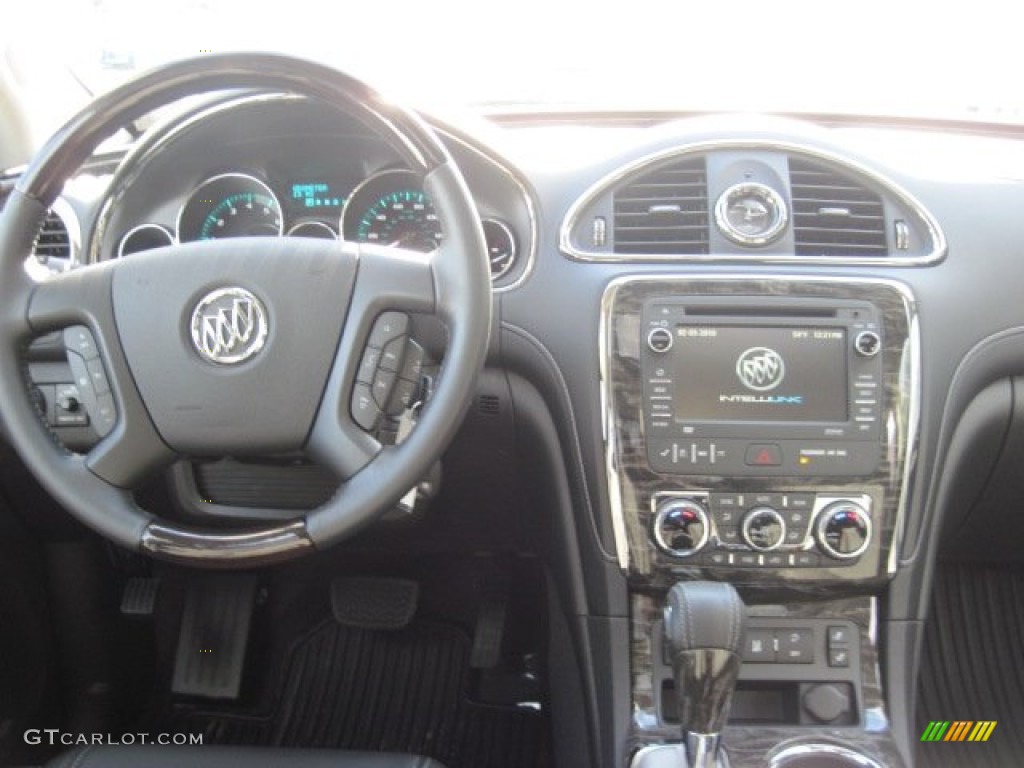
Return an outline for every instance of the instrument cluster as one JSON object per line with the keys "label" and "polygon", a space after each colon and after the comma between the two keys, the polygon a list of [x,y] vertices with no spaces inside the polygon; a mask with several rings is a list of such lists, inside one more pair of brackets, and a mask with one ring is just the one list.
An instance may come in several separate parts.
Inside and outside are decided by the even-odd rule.
{"label": "instrument cluster", "polygon": [[[175,231],[156,223],[143,223],[124,232],[118,240],[117,255],[123,257],[176,243],[235,237],[284,236],[350,240],[429,252],[439,247],[444,237],[442,226],[419,176],[407,169],[387,168],[356,181],[340,178],[298,178],[275,183],[248,172],[234,171],[209,176],[188,193],[177,214]],[[491,264],[492,281],[502,277],[513,267],[517,256],[517,240],[510,225],[496,218],[483,218],[482,223]]]}

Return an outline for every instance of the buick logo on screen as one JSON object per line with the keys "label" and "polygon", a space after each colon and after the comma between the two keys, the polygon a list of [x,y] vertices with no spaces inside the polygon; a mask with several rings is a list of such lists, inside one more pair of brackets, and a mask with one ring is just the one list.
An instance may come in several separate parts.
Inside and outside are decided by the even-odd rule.
{"label": "buick logo on screen", "polygon": [[228,287],[211,292],[200,301],[193,311],[191,326],[191,333],[194,346],[203,358],[216,364],[227,365],[241,363],[258,353],[264,346],[268,333],[268,325],[266,311],[261,302],[250,291],[237,287]]}
{"label": "buick logo on screen", "polygon": [[771,391],[780,385],[785,375],[785,365],[782,357],[775,351],[766,347],[755,347],[747,350],[741,354],[737,361],[736,372],[740,380],[748,389],[759,392]]}

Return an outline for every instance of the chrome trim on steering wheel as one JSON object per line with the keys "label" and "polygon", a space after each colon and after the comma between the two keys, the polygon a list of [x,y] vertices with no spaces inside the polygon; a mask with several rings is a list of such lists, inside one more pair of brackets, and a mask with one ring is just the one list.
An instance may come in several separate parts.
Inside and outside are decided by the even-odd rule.
{"label": "chrome trim on steering wheel", "polygon": [[220,562],[229,567],[234,563],[243,560],[252,565],[262,565],[292,559],[300,550],[312,550],[316,547],[307,532],[305,520],[298,520],[282,526],[251,532],[230,533],[217,531],[198,532],[161,523],[150,523],[142,534],[140,545],[141,549],[164,560],[191,563],[201,562],[209,567]]}

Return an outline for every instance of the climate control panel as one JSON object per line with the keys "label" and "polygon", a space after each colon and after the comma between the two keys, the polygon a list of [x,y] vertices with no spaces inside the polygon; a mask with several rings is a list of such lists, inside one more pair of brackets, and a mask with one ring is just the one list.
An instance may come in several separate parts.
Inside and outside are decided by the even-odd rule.
{"label": "climate control panel", "polygon": [[834,567],[853,564],[866,552],[872,540],[872,498],[865,494],[791,493],[739,493],[674,491],[658,493],[651,499],[653,518],[650,535],[661,552],[681,563],[713,567],[717,566],[783,568]]}

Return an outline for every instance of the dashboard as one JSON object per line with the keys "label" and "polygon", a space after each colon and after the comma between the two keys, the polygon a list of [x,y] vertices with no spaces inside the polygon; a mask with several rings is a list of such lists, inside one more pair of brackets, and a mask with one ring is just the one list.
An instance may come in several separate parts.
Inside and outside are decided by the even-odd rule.
{"label": "dashboard", "polygon": [[[812,741],[813,727],[878,764],[906,764],[912,684],[900,676],[913,667],[926,610],[929,569],[945,515],[963,515],[952,500],[977,493],[948,487],[957,429],[977,395],[995,382],[1024,374],[1024,304],[1020,300],[1024,197],[1024,138],[1011,130],[751,116],[508,115],[487,124],[434,122],[476,201],[491,264],[495,317],[490,366],[508,381],[480,398],[515,400],[509,382],[521,377],[538,391],[555,428],[554,476],[567,531],[556,567],[588,653],[580,663],[597,691],[585,706],[604,765],[674,736],[677,726],[669,701],[670,674],[658,651],[662,592],[679,579],[712,578],[741,586],[755,626],[772,637],[807,637],[819,654],[763,657],[749,647],[739,695],[750,716],[732,732],[733,766],[755,765],[781,743]],[[90,197],[70,184],[51,228],[65,227],[72,262],[97,263],[183,242],[239,236],[336,238],[430,251],[443,242],[444,230],[419,180],[388,146],[355,119],[312,102],[273,94],[231,94],[152,129],[126,154],[91,171],[103,181]],[[40,348],[32,370],[51,427],[71,445],[88,443],[87,425],[57,353]],[[847,702],[830,717],[798,703],[823,685]],[[330,492],[329,478],[302,476],[315,497],[299,496],[295,509]],[[194,498],[212,490],[198,475],[177,490]],[[835,649],[853,652],[854,662],[836,660]],[[846,640],[829,646],[837,626]]]}

